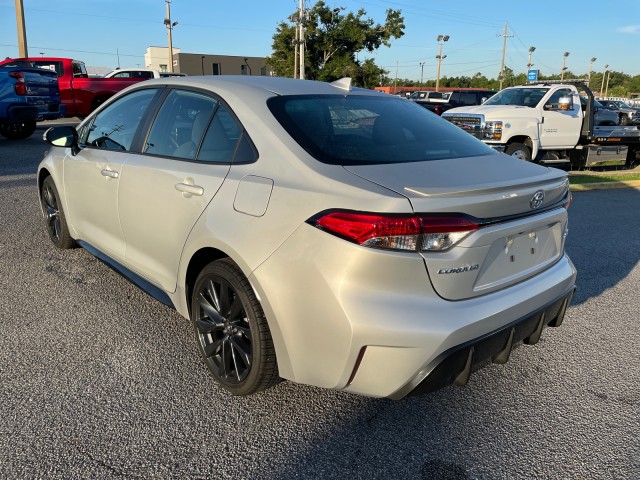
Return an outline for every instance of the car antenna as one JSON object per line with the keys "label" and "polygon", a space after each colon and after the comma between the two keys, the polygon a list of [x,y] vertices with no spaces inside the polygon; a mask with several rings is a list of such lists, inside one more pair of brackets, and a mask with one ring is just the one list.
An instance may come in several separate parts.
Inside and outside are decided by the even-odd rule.
{"label": "car antenna", "polygon": [[351,89],[351,81],[352,81],[350,77],[344,77],[342,78],[337,80],[330,83],[333,86],[340,89],[350,91]]}

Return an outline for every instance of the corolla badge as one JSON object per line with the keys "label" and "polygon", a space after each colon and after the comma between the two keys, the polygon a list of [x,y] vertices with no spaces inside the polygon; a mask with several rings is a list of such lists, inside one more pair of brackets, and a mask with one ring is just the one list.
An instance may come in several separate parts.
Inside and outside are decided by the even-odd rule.
{"label": "corolla badge", "polygon": [[544,199],[544,192],[542,190],[538,190],[533,196],[530,201],[530,205],[531,209],[536,209],[540,207],[543,203]]}

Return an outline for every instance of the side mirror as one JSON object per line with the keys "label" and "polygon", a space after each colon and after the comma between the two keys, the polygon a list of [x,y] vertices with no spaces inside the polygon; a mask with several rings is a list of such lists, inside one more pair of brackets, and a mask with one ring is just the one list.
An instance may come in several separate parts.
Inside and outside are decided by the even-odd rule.
{"label": "side mirror", "polygon": [[558,105],[558,109],[561,110],[572,110],[573,108],[573,98],[570,96],[561,96],[559,100]]}
{"label": "side mirror", "polygon": [[60,126],[58,127],[52,127],[46,130],[42,137],[44,141],[53,146],[58,147],[71,148],[73,156],[79,152],[78,141],[78,134],[75,128],[70,126]]}

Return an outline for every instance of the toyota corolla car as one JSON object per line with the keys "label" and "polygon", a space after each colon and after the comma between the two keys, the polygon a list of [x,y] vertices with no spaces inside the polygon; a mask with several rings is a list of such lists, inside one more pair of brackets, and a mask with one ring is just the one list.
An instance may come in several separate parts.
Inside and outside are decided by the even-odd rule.
{"label": "toyota corolla car", "polygon": [[347,79],[329,83],[278,78],[221,76],[149,80],[118,93],[77,127],[54,127],[44,134],[52,147],[38,168],[38,185],[46,228],[54,245],[63,249],[79,244],[193,322],[196,344],[207,367],[218,383],[236,396],[258,392],[282,379],[360,394],[399,399],[411,393],[426,393],[450,384],[465,384],[474,368],[489,361],[506,363],[514,344],[536,344],[545,326],[560,326],[574,289],[576,271],[564,251],[570,195],[566,173],[501,155],[455,126],[410,101],[352,87]]}

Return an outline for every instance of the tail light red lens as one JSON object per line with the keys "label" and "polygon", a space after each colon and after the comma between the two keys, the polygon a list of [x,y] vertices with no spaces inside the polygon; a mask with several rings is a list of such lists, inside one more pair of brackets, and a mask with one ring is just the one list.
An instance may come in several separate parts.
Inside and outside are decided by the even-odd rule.
{"label": "tail light red lens", "polygon": [[16,79],[16,83],[14,87],[16,95],[24,96],[27,95],[27,91],[24,76],[22,72],[9,72],[9,76],[10,76]]}
{"label": "tail light red lens", "polygon": [[333,211],[311,220],[310,223],[323,230],[363,246],[395,250],[410,251],[443,251],[449,249],[473,231],[479,228],[478,224],[461,215],[399,215]]}

